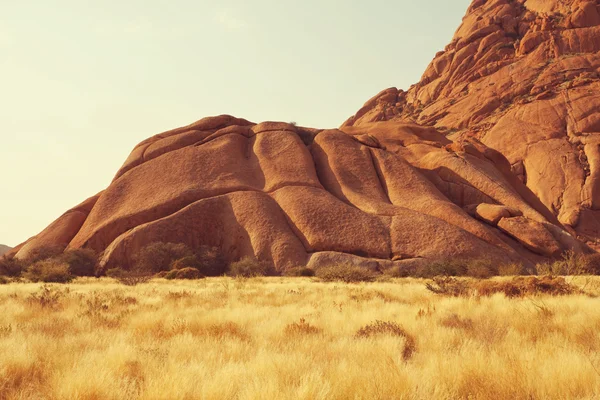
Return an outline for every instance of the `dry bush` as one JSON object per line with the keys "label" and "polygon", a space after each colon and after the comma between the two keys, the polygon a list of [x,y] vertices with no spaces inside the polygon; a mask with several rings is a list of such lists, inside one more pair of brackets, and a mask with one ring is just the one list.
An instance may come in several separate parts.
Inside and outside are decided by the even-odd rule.
{"label": "dry bush", "polygon": [[43,285],[37,292],[33,293],[29,296],[27,300],[29,304],[35,305],[39,306],[43,308],[56,309],[61,306],[61,301],[64,297],[65,293],[53,287],[47,285]]}
{"label": "dry bush", "polygon": [[509,280],[476,280],[462,279],[451,277],[439,277],[433,278],[432,282],[426,283],[426,288],[430,291],[437,294],[456,297],[476,295],[481,296],[490,296],[497,293],[502,293],[507,297],[511,298],[543,294],[553,296],[567,295],[581,292],[576,287],[567,283],[564,278],[551,276],[537,277],[530,276],[524,277],[519,276]]}
{"label": "dry bush", "polygon": [[144,271],[150,274],[154,274],[163,271],[167,271],[171,269],[171,265],[174,261],[193,256],[193,253],[185,244],[179,243],[154,242],[145,246],[134,255],[134,270]]}
{"label": "dry bush", "polygon": [[307,335],[318,334],[322,333],[322,329],[321,329],[310,324],[302,317],[299,322],[292,323],[286,326],[284,331],[286,335]]}
{"label": "dry bush", "polygon": [[592,254],[577,253],[571,249],[563,254],[562,258],[554,261],[550,261],[536,265],[536,271],[538,275],[557,275],[561,276],[580,275],[600,275],[600,254],[596,253]]}
{"label": "dry bush", "polygon": [[165,274],[165,278],[170,280],[175,279],[180,279],[191,280],[204,278],[204,277],[197,268],[187,267],[185,268],[172,270]]}
{"label": "dry bush", "polygon": [[439,276],[433,278],[431,282],[426,283],[426,288],[430,291],[437,294],[456,297],[461,296],[467,296],[472,293],[472,289],[469,282],[467,280],[450,277]]}
{"label": "dry bush", "polygon": [[564,278],[548,276],[540,277],[533,277],[516,277],[509,281],[482,281],[476,283],[476,289],[479,295],[484,296],[489,296],[498,293],[502,293],[509,297],[519,297],[542,294],[557,296],[567,295],[579,292],[576,287],[566,282]]}
{"label": "dry bush", "polygon": [[97,259],[96,253],[90,249],[77,249],[73,250],[68,250],[55,258],[69,265],[69,271],[72,275],[79,276],[94,276],[96,271]]}
{"label": "dry bush", "polygon": [[241,260],[231,263],[228,270],[228,275],[238,277],[248,277],[267,276],[273,274],[273,269],[271,265],[267,262],[260,261],[250,256],[245,256]]}
{"label": "dry bush", "polygon": [[403,337],[405,339],[405,343],[402,355],[403,359],[406,360],[410,359],[416,350],[416,341],[414,337],[406,331],[398,324],[394,322],[388,322],[378,320],[359,329],[354,337],[359,338],[368,338],[379,335],[383,335]]}
{"label": "dry bush", "polygon": [[30,265],[35,263],[41,261],[60,256],[64,250],[63,246],[52,245],[50,246],[43,246],[35,249],[29,253],[27,257],[23,261],[24,265]]}
{"label": "dry bush", "polygon": [[188,268],[192,268],[197,270],[201,267],[200,263],[195,255],[190,255],[174,261],[170,264],[171,269],[170,273],[174,270],[178,270]]}
{"label": "dry bush", "polygon": [[24,269],[24,265],[23,262],[15,258],[10,259],[6,257],[0,257],[0,276],[19,277]]}
{"label": "dry bush", "polygon": [[28,279],[33,282],[60,283],[67,283],[73,280],[75,277],[71,274],[69,264],[56,258],[52,258],[39,261],[29,266],[24,276]]}
{"label": "dry bush", "polygon": [[175,269],[194,268],[198,270],[202,276],[219,276],[225,274],[227,268],[227,264],[218,247],[201,246],[191,254],[174,261],[170,264],[170,269]]}
{"label": "dry bush", "polygon": [[406,277],[431,278],[442,276],[462,277],[467,276],[477,278],[488,278],[497,274],[498,271],[493,262],[487,259],[446,259],[442,260],[437,260],[412,266],[396,267],[386,271],[386,275],[398,278]]}
{"label": "dry bush", "polygon": [[307,267],[295,267],[291,268],[288,268],[284,273],[285,276],[298,277],[310,277],[315,276],[315,272],[314,269]]}
{"label": "dry bush", "polygon": [[348,283],[371,282],[375,281],[377,274],[374,272],[365,268],[349,265],[340,264],[338,265],[326,266],[318,268],[315,272],[315,276],[326,282],[333,282],[338,281]]}
{"label": "dry bush", "polygon": [[518,263],[514,262],[516,263],[503,264],[499,266],[498,267],[498,275],[501,276],[517,276],[521,275],[525,273],[525,268],[522,264]]}
{"label": "dry bush", "polygon": [[198,261],[198,269],[203,276],[219,276],[224,275],[227,271],[228,265],[218,247],[202,246],[195,250],[195,256]]}
{"label": "dry bush", "polygon": [[146,271],[136,270],[125,270],[118,268],[112,268],[114,269],[109,269],[106,273],[107,276],[117,280],[121,283],[127,286],[134,286],[148,282],[154,277]]}

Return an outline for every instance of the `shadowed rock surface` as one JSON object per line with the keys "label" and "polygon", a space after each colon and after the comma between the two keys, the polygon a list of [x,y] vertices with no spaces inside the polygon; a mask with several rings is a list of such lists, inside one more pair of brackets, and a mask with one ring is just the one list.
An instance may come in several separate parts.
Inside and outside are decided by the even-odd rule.
{"label": "shadowed rock surface", "polygon": [[407,267],[427,259],[488,257],[500,263],[519,261],[528,264],[546,257],[557,257],[567,250],[591,252],[600,235],[600,112],[600,5],[587,1],[475,1],[447,49],[437,55],[420,82],[406,92],[392,88],[381,92],[338,129],[316,130],[278,122],[253,123],[227,115],[205,118],[193,124],[149,138],[135,148],[107,189],[67,212],[41,233],[11,252],[21,259],[41,245],[61,245],[67,248],[90,248],[102,254],[102,268],[131,265],[132,257],[142,246],[155,241],[181,242],[193,247],[207,245],[219,247],[229,262],[248,255],[273,262],[278,270],[300,265],[351,264],[370,268]]}

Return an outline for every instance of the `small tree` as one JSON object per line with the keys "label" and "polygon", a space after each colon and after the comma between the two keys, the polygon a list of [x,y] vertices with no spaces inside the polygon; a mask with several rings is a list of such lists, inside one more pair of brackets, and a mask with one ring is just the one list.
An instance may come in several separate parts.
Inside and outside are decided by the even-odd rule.
{"label": "small tree", "polygon": [[56,258],[68,264],[70,273],[76,276],[94,276],[97,262],[97,257],[95,252],[90,249],[77,249],[73,250],[69,250]]}

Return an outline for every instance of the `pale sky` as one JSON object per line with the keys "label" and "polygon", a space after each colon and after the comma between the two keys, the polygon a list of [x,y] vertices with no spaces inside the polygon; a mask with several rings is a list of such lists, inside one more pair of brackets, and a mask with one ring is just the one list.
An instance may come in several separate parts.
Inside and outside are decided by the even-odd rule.
{"label": "pale sky", "polygon": [[209,115],[229,114],[256,122],[269,120],[284,121],[317,128],[336,128],[380,90],[393,86],[405,89],[417,81],[435,54],[449,42],[471,0],[372,0],[368,1],[312,0],[243,0],[219,1],[195,0],[40,0],[20,1],[0,0],[0,165],[2,188],[0,199],[0,243],[14,246],[39,232],[65,211],[106,187],[133,147],[148,136],[190,123]]}

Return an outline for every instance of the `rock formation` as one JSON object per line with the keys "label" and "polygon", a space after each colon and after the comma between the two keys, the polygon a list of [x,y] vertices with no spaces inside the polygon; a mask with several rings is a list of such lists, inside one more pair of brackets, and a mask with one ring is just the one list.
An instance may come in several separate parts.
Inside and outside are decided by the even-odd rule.
{"label": "rock formation", "polygon": [[390,121],[434,127],[455,143],[482,144],[502,154],[510,162],[510,170],[557,219],[568,231],[597,248],[600,234],[600,2],[585,0],[488,0],[477,0],[472,3],[462,24],[445,50],[437,54],[420,81],[406,92],[393,88],[384,91],[371,100],[342,126],[343,131],[352,126],[367,131],[371,123],[378,121]]}
{"label": "rock formation", "polygon": [[229,261],[248,255],[273,262],[278,270],[305,264],[316,266],[340,262],[381,268],[409,266],[420,261],[444,258],[491,258],[500,263],[517,261],[527,264],[549,257],[558,257],[567,250],[591,252],[600,236],[600,49],[600,7],[595,1],[559,0],[475,0],[450,45],[437,55],[420,82],[405,92],[392,87],[373,98],[339,129],[319,130],[274,122],[254,123],[229,116],[208,117],[188,126],[154,136],[137,145],[107,189],[70,210],[35,237],[12,251],[11,256],[22,258],[39,246],[61,245],[67,248],[90,248],[102,254],[102,268],[131,265],[133,255],[143,246],[154,241],[182,242],[192,247],[207,245],[219,247]]}

